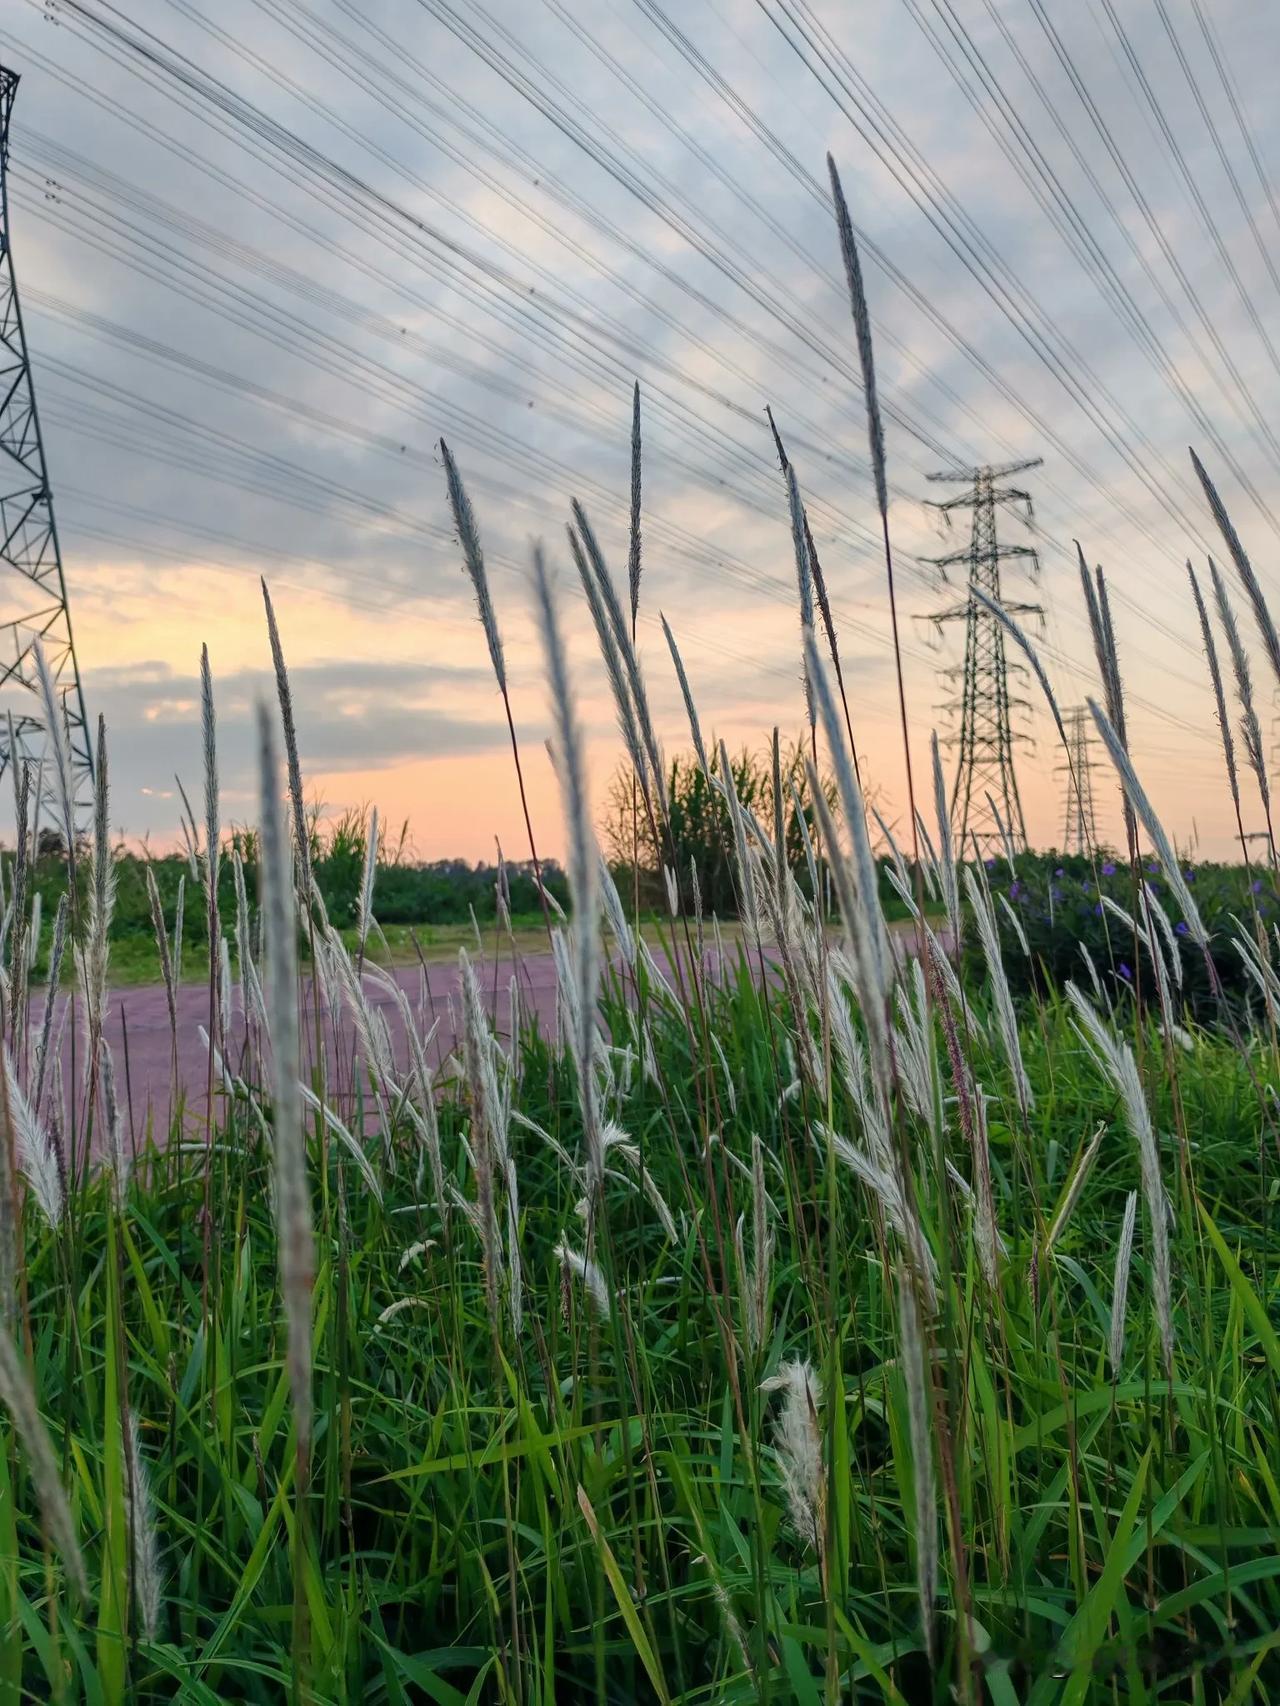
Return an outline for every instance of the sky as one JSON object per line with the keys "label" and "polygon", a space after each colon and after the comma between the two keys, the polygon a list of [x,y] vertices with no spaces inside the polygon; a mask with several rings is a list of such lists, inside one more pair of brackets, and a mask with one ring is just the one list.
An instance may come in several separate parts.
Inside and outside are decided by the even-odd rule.
{"label": "sky", "polygon": [[[1038,553],[1003,565],[1005,597],[1044,608],[1025,619],[1064,707],[1098,692],[1073,542],[1108,574],[1138,774],[1179,844],[1228,855],[1235,829],[1185,565],[1221,550],[1186,456],[1194,444],[1217,480],[1267,591],[1279,598],[1280,470],[1280,122],[1272,94],[1280,9],[1256,0],[877,0],[520,0],[12,0],[0,19],[0,61],[21,73],[9,159],[11,230],[88,714],[107,720],[114,822],[130,843],[174,844],[182,782],[200,787],[199,653],[211,651],[225,818],[253,820],[252,711],[272,682],[258,577],[270,582],[292,677],[307,790],[331,814],[373,805],[422,859],[525,851],[507,728],[451,524],[437,442],[445,437],[467,481],[485,546],[541,852],[563,847],[529,574],[533,539],[552,561],[598,801],[620,756],[612,706],[564,538],[571,498],[582,500],[618,578],[626,574],[631,386],[643,396],[644,509],[640,644],[659,734],[670,754],[690,744],[659,613],[679,639],[704,726],[736,747],[803,732],[800,632],[787,500],[763,412],[770,403],[796,469],[831,596],[862,765],[888,818],[905,825],[906,793],[888,608],[858,363],[824,165],[835,155],[863,250],[885,424],[905,689],[918,789],[936,728],[950,780],[964,624],[928,620],[964,600],[964,571],[928,562],[968,543],[968,514],[941,529],[928,473],[1028,458],[1034,521],[1001,511],[1000,540]],[[1067,778],[1036,683],[1014,677],[1016,767],[1030,842],[1061,843]],[[1119,834],[1116,784],[1099,749],[1093,782],[1101,834]],[[1280,735],[1266,657],[1253,649],[1264,741]],[[1246,789],[1247,829],[1262,821],[1255,789]]]}

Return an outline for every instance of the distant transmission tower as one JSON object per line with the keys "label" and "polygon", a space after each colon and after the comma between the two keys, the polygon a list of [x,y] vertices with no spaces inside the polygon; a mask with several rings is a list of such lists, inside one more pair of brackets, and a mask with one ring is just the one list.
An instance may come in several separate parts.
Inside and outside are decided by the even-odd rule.
{"label": "distant transmission tower", "polygon": [[[12,762],[38,764],[45,743],[45,720],[37,682],[34,645],[40,640],[65,714],[77,804],[83,804],[92,785],[92,753],[17,288],[13,265],[7,175],[11,117],[19,76],[0,65],[0,776]],[[52,768],[46,765],[45,792],[53,788]]]}
{"label": "distant transmission tower", "polygon": [[997,543],[996,506],[1021,502],[1030,521],[1033,505],[1028,491],[998,484],[1011,475],[1041,465],[1039,457],[997,467],[981,466],[962,472],[929,474],[930,481],[964,481],[972,491],[933,505],[950,525],[953,510],[973,510],[969,548],[932,560],[945,573],[951,566],[966,566],[969,595],[957,606],[934,613],[931,618],[938,625],[963,619],[966,625],[965,654],[960,698],[959,755],[950,804],[952,828],[960,847],[976,841],[983,850],[999,851],[1002,841],[997,811],[1017,847],[1026,847],[1026,829],[1013,763],[1014,742],[1026,738],[1013,732],[1011,712],[1026,702],[1009,697],[1009,674],[1022,672],[1021,666],[1006,662],[1005,629],[972,594],[976,588],[1014,614],[1040,615],[1043,607],[1002,597],[1000,563],[1013,558],[1030,559],[1031,573],[1038,573],[1038,557],[1031,547]]}
{"label": "distant transmission tower", "polygon": [[1090,852],[1098,843],[1092,781],[1091,737],[1089,730],[1089,717],[1085,706],[1075,706],[1068,709],[1065,720],[1071,762],[1056,765],[1057,771],[1065,776],[1064,819],[1062,852],[1084,854]]}

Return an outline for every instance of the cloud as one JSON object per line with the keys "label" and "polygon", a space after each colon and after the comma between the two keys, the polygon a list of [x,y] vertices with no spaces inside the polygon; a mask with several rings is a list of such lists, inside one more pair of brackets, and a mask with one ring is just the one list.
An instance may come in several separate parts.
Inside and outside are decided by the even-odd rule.
{"label": "cloud", "polygon": [[[458,687],[473,688],[485,681],[484,671],[466,666],[421,668],[359,661],[321,660],[290,671],[304,774],[370,773],[410,761],[486,753],[499,744],[501,730],[497,722],[458,717],[443,704]],[[171,800],[173,774],[180,774],[189,792],[201,766],[199,681],[196,675],[183,676],[158,659],[139,666],[94,672],[94,703],[106,720],[112,761],[113,817],[124,819],[135,799]],[[214,676],[220,776],[228,802],[252,801],[256,784],[252,769],[253,715],[259,697],[275,707],[274,683],[269,675],[254,670]]]}
{"label": "cloud", "polygon": [[[1054,21],[1196,299],[1178,282],[1032,14],[966,24],[1055,178],[1032,192],[1008,157],[1005,108],[964,95],[933,40],[894,12],[859,17],[856,41],[839,7],[812,8],[830,35],[823,53],[782,39],[773,7],[681,14],[689,58],[641,11],[496,3],[473,16],[474,46],[417,7],[371,0],[358,33],[343,8],[283,23],[248,0],[228,0],[205,20],[165,9],[155,36],[299,137],[289,161],[157,78],[144,81],[95,34],[39,27],[34,10],[6,18],[5,53],[23,70],[12,152],[14,234],[90,711],[104,708],[129,745],[116,759],[119,812],[172,828],[171,767],[193,768],[192,654],[207,636],[218,660],[261,653],[254,583],[262,571],[291,603],[286,636],[313,766],[370,778],[422,755],[487,751],[502,730],[470,620],[434,447],[446,435],[473,492],[528,737],[536,739],[543,700],[524,584],[532,534],[561,562],[569,497],[585,502],[616,573],[625,573],[630,382],[645,392],[645,615],[662,609],[675,626],[708,723],[746,739],[799,721],[798,646],[786,504],[761,409],[768,399],[792,450],[830,587],[861,744],[899,802],[903,787],[884,586],[852,332],[821,178],[824,150],[835,149],[858,224],[891,265],[866,257],[888,431],[904,668],[915,735],[944,719],[962,634],[931,651],[915,619],[951,598],[922,557],[941,548],[910,516],[939,462],[1046,455],[1034,476],[1043,580],[1009,586],[1048,607],[1047,658],[1065,699],[1093,681],[1071,556],[1074,536],[1112,569],[1117,626],[1153,794],[1179,830],[1216,818],[1211,722],[1193,626],[1167,589],[1203,520],[1184,474],[1186,441],[1203,437],[1173,384],[1181,375],[1264,502],[1280,512],[1279,462],[1262,428],[1280,412],[1280,377],[1127,73],[1113,30],[1082,8]],[[1265,258],[1278,233],[1189,17],[1176,18],[1251,207],[1243,218],[1156,14],[1123,20],[1264,326],[1274,289]],[[1263,160],[1280,139],[1266,71],[1280,50],[1280,11],[1221,0],[1212,26],[1229,44],[1241,106]],[[244,786],[252,675],[218,674],[228,785]],[[1056,834],[1060,808],[1042,712],[1030,711],[1042,750],[1022,768],[1033,837]],[[928,166],[893,174],[869,147],[863,89],[881,99]],[[593,728],[610,725],[580,602],[566,595],[565,614]],[[684,738],[660,639],[641,629],[669,742]],[[1107,265],[1082,265],[1046,209],[1083,228]],[[450,820],[462,846],[493,804],[466,796]],[[1264,560],[1272,523],[1242,498],[1241,522]],[[1211,317],[1243,380],[1238,387],[1207,339],[1197,304]],[[735,91],[728,101],[695,68],[695,53]],[[215,584],[239,626],[198,597]]]}

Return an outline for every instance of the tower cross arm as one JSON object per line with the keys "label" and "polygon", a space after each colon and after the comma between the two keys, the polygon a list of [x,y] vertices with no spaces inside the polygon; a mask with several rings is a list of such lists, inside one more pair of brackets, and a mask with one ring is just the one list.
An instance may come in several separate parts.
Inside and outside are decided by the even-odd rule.
{"label": "tower cross arm", "polygon": [[925,476],[928,481],[938,483],[961,483],[972,485],[979,480],[995,480],[1041,466],[1044,459],[1037,457],[993,466],[986,465],[965,469],[936,471]]}
{"label": "tower cross arm", "polygon": [[[981,553],[983,560],[1003,560],[1015,558],[1037,558],[1038,554],[1033,547],[1018,545],[998,545]],[[919,560],[941,569],[962,564],[969,564],[972,560],[972,546],[939,556],[923,557]]]}

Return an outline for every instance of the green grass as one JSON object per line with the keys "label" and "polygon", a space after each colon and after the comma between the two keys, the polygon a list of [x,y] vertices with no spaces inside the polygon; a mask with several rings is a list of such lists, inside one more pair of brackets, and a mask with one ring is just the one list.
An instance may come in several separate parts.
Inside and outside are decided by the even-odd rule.
{"label": "green grass", "polygon": [[[387,965],[417,965],[419,952],[430,964],[454,960],[460,947],[477,948],[476,928],[469,924],[390,924],[381,931],[385,941],[370,944],[369,958]],[[162,978],[159,950],[153,937],[130,933],[114,937],[110,946],[110,980],[113,986],[126,988],[161,984]],[[514,950],[522,955],[547,951],[546,929],[540,914],[516,915],[512,921],[512,933],[503,932],[500,939],[503,954]],[[201,942],[183,948],[182,983],[208,986],[208,956]],[[480,930],[485,951],[491,951],[496,937],[493,921]],[[354,953],[359,935],[353,926],[340,931],[342,941]],[[66,961],[60,982],[69,988],[76,983],[75,967]],[[47,941],[46,952],[35,970],[34,981],[42,981],[47,973]]]}
{"label": "green grass", "polygon": [[[297,1507],[268,1186],[270,1161],[249,1108],[233,1100],[218,1113],[208,1258],[200,1229],[205,1157],[171,1148],[136,1176],[127,1212],[115,1215],[103,1180],[76,1198],[66,1238],[50,1236],[27,1209],[24,1264],[33,1367],[90,1568],[91,1600],[75,1608],[49,1570],[17,1454],[4,1454],[18,1506],[0,1502],[0,1524],[17,1523],[17,1554],[0,1582],[19,1621],[7,1662],[29,1698],[279,1701],[299,1675],[290,1633],[297,1564],[309,1633],[305,1672],[314,1700],[783,1700],[931,1698],[914,1577],[909,1434],[884,1239],[868,1197],[845,1170],[829,1171],[803,1098],[780,1097],[768,1029],[788,1022],[743,976],[713,1007],[724,1055],[691,1046],[682,1024],[652,1008],[659,1081],[636,1076],[607,1109],[642,1148],[645,1171],[683,1222],[672,1243],[641,1196],[615,1183],[607,1190],[611,1318],[601,1322],[551,1254],[558,1237],[575,1238],[574,1190],[554,1153],[527,1128],[511,1132],[521,1192],[526,1327],[487,1316],[476,1235],[456,1211],[446,1223],[415,1183],[417,1137],[397,1125],[390,1157],[368,1146],[385,1200],[362,1187],[337,1144],[311,1153],[320,1254],[315,1293],[316,1446],[306,1501]],[[997,1215],[1007,1246],[998,1296],[986,1293],[960,1205],[930,1235],[950,1252],[934,1340],[949,1420],[956,1536],[944,1532],[939,1625],[943,1679],[957,1663],[956,1605],[967,1600],[987,1700],[1267,1700],[1280,1681],[1280,1493],[1274,1475],[1277,1399],[1275,1188],[1260,1169],[1260,1115],[1247,1064],[1223,1038],[1198,1036],[1178,1075],[1199,1209],[1175,1208],[1177,1361],[1172,1386],[1163,1378],[1141,1254],[1130,1300],[1129,1350],[1117,1381],[1105,1369],[1111,1263],[1123,1196],[1138,1178],[1133,1147],[1061,1010],[1051,1005],[1024,1035],[1038,1109],[1031,1129],[1010,1120],[1003,1062],[980,1044],[973,1063],[989,1091]],[[108,1601],[113,1382],[136,1412],[156,1505],[165,1596],[161,1630],[148,1641],[130,1620],[127,1568]],[[793,1351],[812,1357],[829,1393],[820,1424],[828,1512],[822,1562],[789,1528],[764,1377]],[[752,1133],[763,1137],[777,1219],[766,1338],[748,1349],[729,1227],[746,1210]],[[514,1062],[521,1110],[576,1154],[580,1135],[574,1073],[529,1035]],[[1109,1124],[1100,1160],[1053,1259],[1031,1283],[1037,1227],[1050,1215],[1075,1154],[1099,1117]],[[450,1095],[441,1106],[446,1164],[458,1190],[471,1194],[460,1139],[468,1109]],[[1160,1129],[1176,1123],[1158,1050],[1148,1035],[1149,1084]],[[617,1001],[607,1010],[618,1045],[633,1027]],[[1162,1161],[1176,1195],[1177,1145],[1166,1139]],[[919,1179],[936,1212],[927,1155]],[[719,1142],[703,1152],[712,1106]]]}

